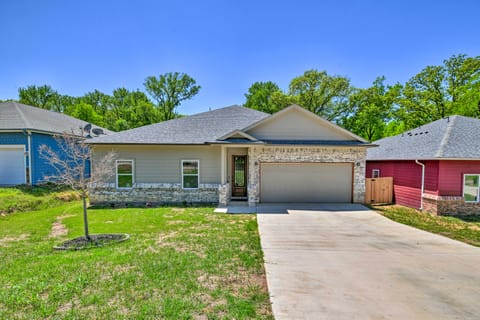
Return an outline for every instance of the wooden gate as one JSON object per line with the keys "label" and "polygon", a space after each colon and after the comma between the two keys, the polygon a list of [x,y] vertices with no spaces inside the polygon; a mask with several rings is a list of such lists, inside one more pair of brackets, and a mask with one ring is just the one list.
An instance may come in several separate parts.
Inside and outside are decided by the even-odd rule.
{"label": "wooden gate", "polygon": [[393,193],[393,177],[383,177],[381,178],[370,178],[366,179],[365,202],[367,204],[388,204],[392,203]]}

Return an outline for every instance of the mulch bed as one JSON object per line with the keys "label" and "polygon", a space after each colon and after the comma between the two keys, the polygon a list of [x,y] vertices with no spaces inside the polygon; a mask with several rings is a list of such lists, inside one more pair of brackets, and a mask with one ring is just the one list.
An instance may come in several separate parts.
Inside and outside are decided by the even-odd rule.
{"label": "mulch bed", "polygon": [[122,242],[127,240],[131,237],[127,234],[92,234],[89,239],[83,236],[68,240],[64,242],[57,246],[53,246],[55,250],[78,250],[99,247],[116,243]]}

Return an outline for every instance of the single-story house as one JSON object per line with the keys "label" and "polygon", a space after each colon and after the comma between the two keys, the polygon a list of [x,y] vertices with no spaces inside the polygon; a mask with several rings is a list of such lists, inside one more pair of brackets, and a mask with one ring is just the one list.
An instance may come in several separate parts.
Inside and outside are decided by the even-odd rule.
{"label": "single-story house", "polygon": [[382,139],[374,142],[380,147],[368,150],[366,177],[393,177],[393,187],[395,203],[406,206],[425,210],[433,214],[443,215],[464,214],[480,214],[479,191],[480,167],[480,119],[454,115],[430,123],[398,135]]}
{"label": "single-story house", "polygon": [[363,202],[365,189],[365,165],[366,149],[372,145],[363,139],[296,105],[292,105],[272,115],[240,106],[227,107],[95,138],[89,141],[93,149],[93,161],[113,149],[117,154],[115,178],[104,184],[95,186],[90,192],[90,203],[110,205],[132,203],[140,204],[189,203],[219,203],[225,205],[234,200],[247,201],[252,206],[259,202]]}
{"label": "single-story house", "polygon": [[[54,136],[66,132],[81,135],[83,130],[89,123],[66,115],[14,102],[4,102],[0,104],[0,185],[5,186],[24,184],[34,185],[44,183],[44,176],[54,174],[53,169],[46,160],[41,158],[39,152],[39,147],[44,144],[56,150],[58,146]],[[111,132],[99,127],[105,133]]]}

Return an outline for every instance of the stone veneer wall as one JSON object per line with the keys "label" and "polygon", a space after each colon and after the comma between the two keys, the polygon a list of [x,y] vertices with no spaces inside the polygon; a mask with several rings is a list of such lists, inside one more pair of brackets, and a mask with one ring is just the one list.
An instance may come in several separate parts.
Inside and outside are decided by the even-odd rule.
{"label": "stone veneer wall", "polygon": [[114,184],[109,184],[92,187],[90,191],[90,202],[94,205],[110,205],[123,206],[127,204],[142,205],[182,204],[183,203],[218,203],[219,199],[219,184],[200,184],[198,189],[182,189],[181,184],[143,183],[136,183],[132,189],[116,189]]}
{"label": "stone veneer wall", "polygon": [[465,202],[461,196],[439,196],[427,194],[423,194],[423,209],[431,214],[436,215],[480,215],[480,203]]}
{"label": "stone veneer wall", "polygon": [[249,205],[254,206],[259,202],[260,190],[259,186],[260,172],[260,162],[298,162],[353,163],[354,172],[353,177],[353,202],[358,203],[364,203],[365,191],[365,168],[366,148],[362,147],[357,148],[351,147],[316,147],[277,146],[273,147],[250,147],[248,155],[249,162],[248,191],[248,197]]}
{"label": "stone veneer wall", "polygon": [[219,187],[219,192],[218,203],[225,206],[228,204],[230,191],[230,184],[228,183],[224,184],[221,184]]}

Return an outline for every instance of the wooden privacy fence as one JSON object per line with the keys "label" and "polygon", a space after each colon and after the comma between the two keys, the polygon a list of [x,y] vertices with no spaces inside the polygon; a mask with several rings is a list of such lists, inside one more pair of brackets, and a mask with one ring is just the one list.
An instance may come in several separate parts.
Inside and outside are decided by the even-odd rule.
{"label": "wooden privacy fence", "polygon": [[381,178],[366,178],[365,204],[387,204],[392,203],[393,195],[393,177],[383,177]]}

